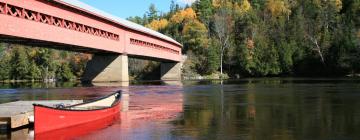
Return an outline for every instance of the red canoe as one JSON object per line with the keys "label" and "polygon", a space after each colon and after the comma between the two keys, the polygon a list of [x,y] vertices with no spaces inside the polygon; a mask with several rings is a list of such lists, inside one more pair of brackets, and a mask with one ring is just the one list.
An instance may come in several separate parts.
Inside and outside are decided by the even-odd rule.
{"label": "red canoe", "polygon": [[57,107],[51,107],[42,105],[34,104],[34,128],[35,134],[71,127],[84,124],[89,123],[103,119],[108,118],[115,115],[119,115],[121,107],[120,101],[121,95],[121,91],[112,94],[101,98],[79,104],[74,105],[65,107],[61,105]]}
{"label": "red canoe", "polygon": [[54,140],[52,139],[61,140],[66,140],[79,139],[79,137],[82,137],[105,128],[109,127],[109,126],[119,122],[120,115],[114,115],[98,120],[90,122],[92,123],[87,123],[75,126],[63,128],[64,129],[58,129],[54,131],[50,131],[43,133],[36,133],[34,138],[36,139],[34,140]]}

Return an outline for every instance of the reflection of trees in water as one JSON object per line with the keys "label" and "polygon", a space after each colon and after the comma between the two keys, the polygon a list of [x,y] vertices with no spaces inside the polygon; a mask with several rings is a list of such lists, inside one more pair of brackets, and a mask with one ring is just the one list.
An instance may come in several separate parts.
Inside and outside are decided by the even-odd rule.
{"label": "reflection of trees in water", "polygon": [[69,88],[83,86],[80,82],[12,82],[6,83],[0,82],[0,89],[9,89],[26,88],[55,88],[59,87],[64,88]]}
{"label": "reflection of trees in water", "polygon": [[274,139],[278,140],[305,139],[313,138],[316,139],[324,139],[340,137],[356,138],[360,137],[360,118],[360,111],[356,108],[360,107],[360,103],[351,95],[346,95],[346,93],[359,93],[358,89],[354,89],[353,86],[327,84],[322,83],[318,84],[315,83],[309,84],[302,83],[298,84],[278,82],[271,82],[267,81],[237,85],[224,85],[223,94],[220,85],[202,86],[198,89],[194,88],[192,90],[186,91],[184,99],[184,114],[183,118],[173,122],[175,127],[173,134],[177,136],[190,136],[196,138],[229,139],[239,138],[246,139]]}

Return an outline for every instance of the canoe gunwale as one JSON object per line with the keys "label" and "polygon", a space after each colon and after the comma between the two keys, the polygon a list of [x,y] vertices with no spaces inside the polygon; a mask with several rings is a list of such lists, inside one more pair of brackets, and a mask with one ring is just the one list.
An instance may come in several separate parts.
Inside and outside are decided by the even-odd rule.
{"label": "canoe gunwale", "polygon": [[[93,111],[109,109],[114,107],[120,103],[121,96],[122,95],[121,93],[122,91],[120,90],[118,91],[106,96],[102,96],[102,97],[87,101],[82,103],[69,106],[67,106],[63,108],[58,108],[44,105],[40,104],[33,104],[34,108],[37,107],[41,107],[55,110],[64,111],[70,111],[74,112],[81,111]],[[111,106],[107,107],[100,108],[94,109],[86,109],[88,110],[82,109],[71,109],[69,108],[77,106],[92,103],[101,100],[105,99],[114,95],[117,94],[120,96],[120,97],[116,98],[114,102],[113,102]]]}

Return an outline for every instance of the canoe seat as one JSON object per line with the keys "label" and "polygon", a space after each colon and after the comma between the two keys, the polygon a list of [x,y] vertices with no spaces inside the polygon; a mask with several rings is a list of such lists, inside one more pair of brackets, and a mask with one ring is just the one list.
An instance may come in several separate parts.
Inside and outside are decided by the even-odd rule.
{"label": "canoe seat", "polygon": [[69,108],[72,110],[89,110],[100,109],[108,107],[109,106],[93,106],[79,107],[76,106],[74,107]]}

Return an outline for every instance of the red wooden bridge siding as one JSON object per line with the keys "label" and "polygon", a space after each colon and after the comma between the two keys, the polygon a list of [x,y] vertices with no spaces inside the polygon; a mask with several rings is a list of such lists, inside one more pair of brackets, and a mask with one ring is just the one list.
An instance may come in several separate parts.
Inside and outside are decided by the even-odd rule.
{"label": "red wooden bridge siding", "polygon": [[167,39],[145,31],[132,28],[117,21],[90,11],[90,10],[80,8],[59,0],[50,1],[44,0],[0,0],[0,35],[3,37],[8,37],[26,39],[51,43],[56,43],[68,45],[67,50],[89,50],[98,53],[107,52],[152,58],[175,62],[179,62],[181,59],[181,45],[175,41]]}
{"label": "red wooden bridge siding", "polygon": [[179,79],[181,70],[181,49],[182,45],[174,40],[162,34],[133,23],[113,16],[93,8],[76,0],[0,0],[0,40],[5,41],[35,45],[74,51],[79,51],[93,53],[95,54],[94,58],[88,65],[83,79],[87,81],[97,81],[101,82],[108,81],[128,81],[128,61],[127,56],[133,56],[148,59],[153,59],[162,61],[161,72],[162,79]]}

